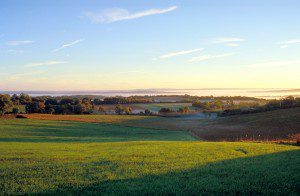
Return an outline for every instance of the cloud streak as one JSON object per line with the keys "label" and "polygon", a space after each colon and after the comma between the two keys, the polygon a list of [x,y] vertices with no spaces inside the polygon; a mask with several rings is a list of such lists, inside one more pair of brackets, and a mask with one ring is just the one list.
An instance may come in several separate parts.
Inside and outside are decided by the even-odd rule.
{"label": "cloud streak", "polygon": [[218,37],[220,38],[215,38],[213,41],[213,43],[230,43],[237,42],[241,42],[246,41],[242,38],[234,37]]}
{"label": "cloud streak", "polygon": [[56,52],[62,50],[63,49],[71,46],[79,43],[83,41],[83,39],[80,39],[76,40],[72,42],[65,44],[64,44],[60,47],[56,49],[52,50],[52,52]]}
{"label": "cloud streak", "polygon": [[62,61],[46,61],[48,62],[33,63],[31,63],[24,66],[27,67],[36,67],[45,66],[52,65],[61,64],[65,64],[68,62]]}
{"label": "cloud streak", "polygon": [[226,44],[225,45],[225,46],[232,47],[237,47],[241,45],[237,43],[228,43]]}
{"label": "cloud streak", "polygon": [[230,53],[225,53],[227,54],[213,55],[209,55],[211,54],[197,56],[190,59],[189,62],[195,62],[208,60],[213,59],[225,57],[231,56],[234,54]]}
{"label": "cloud streak", "polygon": [[17,80],[24,77],[29,76],[36,75],[40,75],[45,73],[47,72],[43,71],[39,70],[41,71],[35,71],[31,72],[23,73],[14,74],[9,76],[8,80]]}
{"label": "cloud streak", "polygon": [[180,55],[190,54],[196,52],[198,52],[204,50],[204,48],[196,48],[198,49],[186,50],[175,52],[168,53],[163,55],[159,57],[161,59],[168,58]]}
{"label": "cloud streak", "polygon": [[33,41],[29,40],[15,40],[13,41],[9,41],[8,40],[7,45],[13,46],[24,45],[33,43]]}
{"label": "cloud streak", "polygon": [[22,50],[8,50],[7,53],[12,54],[22,54],[25,52]]}
{"label": "cloud streak", "polygon": [[251,67],[255,68],[262,67],[279,67],[283,66],[296,65],[300,65],[300,60],[289,60],[285,61],[270,61],[266,62],[258,63],[247,65],[247,67]]}
{"label": "cloud streak", "polygon": [[283,48],[286,48],[290,46],[291,45],[293,45],[300,44],[300,39],[296,39],[292,40],[289,40],[278,43],[282,46],[279,47]]}
{"label": "cloud streak", "polygon": [[162,14],[176,10],[179,7],[175,6],[173,6],[163,9],[151,9],[133,13],[131,13],[126,9],[120,8],[116,8],[108,9],[104,10],[99,13],[95,12],[86,12],[84,15],[94,23],[110,23],[125,20],[130,20],[152,15]]}

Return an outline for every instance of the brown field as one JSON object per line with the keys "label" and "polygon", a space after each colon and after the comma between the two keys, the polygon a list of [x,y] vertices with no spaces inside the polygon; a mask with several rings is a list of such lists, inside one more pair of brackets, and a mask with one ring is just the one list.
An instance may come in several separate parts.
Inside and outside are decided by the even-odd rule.
{"label": "brown field", "polygon": [[137,127],[143,127],[155,129],[180,130],[188,131],[201,140],[214,141],[240,141],[244,140],[251,141],[266,141],[299,140],[300,130],[300,108],[292,108],[254,114],[237,115],[233,116],[216,118],[217,119],[193,119],[177,117],[159,117],[137,116],[132,115],[128,116],[124,115],[58,115],[36,114],[24,115],[27,117],[33,119],[57,120],[78,121],[83,122],[106,123],[122,124],[123,125]]}
{"label": "brown field", "polygon": [[14,119],[16,116],[12,114],[7,114],[3,115],[0,115],[0,119]]}
{"label": "brown field", "polygon": [[22,116],[32,119],[47,120],[66,121],[76,121],[83,122],[102,123],[117,123],[134,121],[138,121],[147,118],[152,118],[150,117],[145,116],[125,115],[61,115],[41,114],[23,114]]}
{"label": "brown field", "polygon": [[203,125],[200,131],[194,131],[195,134],[202,138],[209,140],[228,140],[232,141],[239,140],[270,140],[268,141],[277,140],[294,140],[298,136],[299,141],[300,127],[300,108],[292,108],[260,113],[225,117],[223,118],[218,118],[213,121]]}

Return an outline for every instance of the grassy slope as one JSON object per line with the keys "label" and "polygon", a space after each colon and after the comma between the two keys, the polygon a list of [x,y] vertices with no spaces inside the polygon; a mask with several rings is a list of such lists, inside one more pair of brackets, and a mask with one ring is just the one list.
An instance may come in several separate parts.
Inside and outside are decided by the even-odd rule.
{"label": "grassy slope", "polygon": [[211,193],[268,193],[287,194],[296,193],[299,186],[299,179],[300,151],[297,147],[269,144],[185,142],[151,142],[124,142],[102,143],[28,143],[0,142],[0,185],[2,193],[82,193],[114,193],[118,194],[141,193],[164,194],[169,193],[186,194],[206,192]]}
{"label": "grassy slope", "polygon": [[300,135],[300,108],[293,108],[253,114],[238,115],[213,119],[198,119],[163,117],[130,116],[104,115],[42,115],[38,114],[30,115],[26,115],[30,118],[35,119],[62,120],[72,121],[91,122],[110,123],[135,127],[144,127],[154,129],[177,130],[181,131],[183,130],[193,132],[193,135],[205,140],[212,141],[228,141],[251,140],[289,140],[291,135]]}
{"label": "grassy slope", "polygon": [[217,119],[214,121],[203,126],[203,131],[196,131],[195,133],[200,137],[209,140],[219,139],[234,140],[280,140],[291,139],[291,136],[296,136],[300,140],[300,108],[294,108],[290,109],[284,109],[261,113],[226,117]]}
{"label": "grassy slope", "polygon": [[[14,194],[19,193],[30,193],[71,194],[82,193],[133,194],[160,194],[175,193],[180,194],[217,193],[221,194],[228,193],[232,194],[236,193],[296,194],[299,187],[299,178],[300,152],[298,147],[272,144],[256,143],[222,143],[187,141],[177,141],[193,139],[184,132],[144,129],[135,129],[112,125],[104,125],[75,122],[64,122],[40,120],[16,119],[0,119],[0,132],[2,138],[0,142],[0,193]],[[172,141],[131,141],[134,140],[157,140],[159,139]]]}

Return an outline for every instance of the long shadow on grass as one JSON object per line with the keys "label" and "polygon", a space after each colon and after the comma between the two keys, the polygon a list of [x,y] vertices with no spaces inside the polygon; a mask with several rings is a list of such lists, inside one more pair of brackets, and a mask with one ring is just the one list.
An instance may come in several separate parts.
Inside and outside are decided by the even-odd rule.
{"label": "long shadow on grass", "polygon": [[49,190],[40,193],[42,194],[70,194],[74,195],[83,194],[98,194],[121,195],[143,195],[147,194],[154,195],[168,194],[185,195],[213,194],[220,195],[259,195],[263,194],[272,195],[295,195],[299,194],[300,188],[300,150],[295,150],[258,156],[254,157],[240,158],[212,163],[185,171],[175,172],[159,175],[150,175],[139,178],[118,180],[104,181],[98,183],[94,183],[89,186],[73,186],[61,184],[57,190]]}

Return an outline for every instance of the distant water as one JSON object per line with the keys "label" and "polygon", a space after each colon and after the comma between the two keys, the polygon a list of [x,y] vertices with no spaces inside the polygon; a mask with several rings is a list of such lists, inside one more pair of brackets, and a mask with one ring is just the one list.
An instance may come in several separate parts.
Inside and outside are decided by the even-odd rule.
{"label": "distant water", "polygon": [[261,98],[269,99],[274,98],[280,98],[291,95],[291,96],[300,97],[300,89],[263,89],[241,89],[243,88],[238,89],[232,88],[233,89],[225,88],[227,89],[220,88],[218,89],[149,89],[127,90],[108,90],[86,91],[0,91],[0,93],[11,94],[9,95],[15,94],[19,94],[22,92],[26,93],[32,96],[41,96],[45,95],[52,96],[75,95],[94,95],[113,96],[117,96],[117,95],[121,96],[144,95],[185,95],[183,94],[202,96],[245,96]]}

